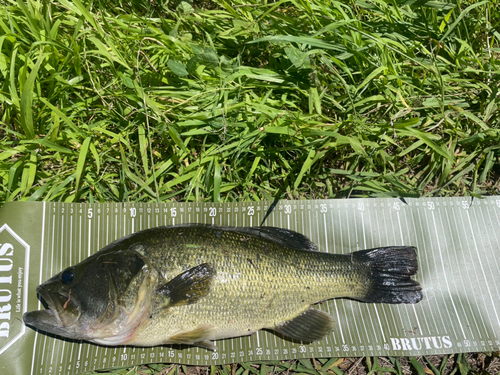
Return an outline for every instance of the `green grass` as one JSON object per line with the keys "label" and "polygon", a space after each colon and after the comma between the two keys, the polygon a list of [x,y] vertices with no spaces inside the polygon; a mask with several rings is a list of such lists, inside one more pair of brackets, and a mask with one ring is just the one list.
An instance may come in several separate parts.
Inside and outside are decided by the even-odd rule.
{"label": "green grass", "polygon": [[[284,198],[405,197],[500,194],[500,124],[499,95],[500,17],[498,0],[484,1],[371,0],[338,2],[325,0],[262,2],[252,0],[197,2],[130,0],[105,1],[71,0],[0,0],[0,203],[16,200],[81,202],[130,201],[213,201],[220,202]],[[242,373],[257,373],[241,364]],[[269,366],[262,366],[259,373],[269,372]]]}
{"label": "green grass", "polygon": [[234,364],[218,366],[202,367],[178,365],[157,365],[137,366],[131,369],[118,369],[112,372],[96,372],[100,374],[129,375],[143,375],[150,374],[173,375],[264,375],[272,374],[277,375],[299,374],[320,375],[333,375],[356,374],[379,375],[393,374],[400,375],[416,374],[421,375],[474,375],[479,374],[484,375],[497,374],[500,369],[500,359],[498,355],[474,354],[476,355],[454,354],[456,355],[401,358],[384,357],[378,358],[369,357],[361,358],[346,358],[304,359],[289,361],[274,361]]}
{"label": "green grass", "polygon": [[1,123],[0,202],[16,200],[87,201],[228,201],[270,199],[274,198],[457,195],[497,194],[499,189],[500,121],[498,105],[499,65],[499,23],[498,2],[427,1],[372,2],[282,1],[267,4],[242,1],[193,4],[182,2],[95,2],[86,4],[80,0],[40,1],[1,0],[0,21]]}

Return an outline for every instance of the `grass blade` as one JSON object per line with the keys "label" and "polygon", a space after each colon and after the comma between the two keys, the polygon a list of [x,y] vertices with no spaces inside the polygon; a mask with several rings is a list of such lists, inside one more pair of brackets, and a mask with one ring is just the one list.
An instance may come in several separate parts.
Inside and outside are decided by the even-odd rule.
{"label": "grass blade", "polygon": [[315,150],[310,150],[306,159],[302,165],[302,167],[294,183],[294,189],[297,189],[301,182],[306,172],[308,172],[311,167],[314,163],[317,157],[316,152]]}
{"label": "grass blade", "polygon": [[85,163],[87,156],[88,151],[91,140],[91,138],[87,137],[82,144],[79,154],[76,169],[76,177],[75,192],[76,198],[78,198],[80,190],[81,178],[83,174],[85,167]]}
{"label": "grass blade", "polygon": [[214,178],[213,176],[214,182],[214,202],[219,203],[220,201],[221,181],[221,166],[217,158],[215,159],[214,172]]}
{"label": "grass blade", "polygon": [[20,105],[20,124],[24,132],[24,134],[28,139],[32,139],[35,137],[35,133],[33,121],[33,109],[32,107],[34,94],[33,90],[35,81],[37,77],[40,66],[45,56],[42,52],[40,54],[34,67],[30,73],[26,81],[22,90]]}

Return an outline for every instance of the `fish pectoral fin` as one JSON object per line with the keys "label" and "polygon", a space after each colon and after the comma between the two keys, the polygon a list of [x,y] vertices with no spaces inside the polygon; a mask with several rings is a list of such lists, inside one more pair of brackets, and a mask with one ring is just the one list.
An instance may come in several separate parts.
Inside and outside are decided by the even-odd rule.
{"label": "fish pectoral fin", "polygon": [[311,308],[292,319],[279,324],[273,328],[275,331],[293,339],[301,341],[316,341],[321,339],[332,332],[334,325],[334,319],[329,315],[316,309]]}
{"label": "fish pectoral fin", "polygon": [[173,306],[193,304],[203,297],[207,295],[210,290],[211,284],[215,271],[212,266],[207,263],[203,263],[180,274],[162,286],[156,289],[155,293],[163,296],[166,301],[166,306],[170,307]]}
{"label": "fish pectoral fin", "polygon": [[209,324],[202,324],[195,329],[190,331],[184,332],[179,333],[172,336],[168,339],[167,343],[176,344],[184,344],[195,345],[206,348],[212,350],[217,350],[216,346],[208,339],[215,336],[215,327]]}

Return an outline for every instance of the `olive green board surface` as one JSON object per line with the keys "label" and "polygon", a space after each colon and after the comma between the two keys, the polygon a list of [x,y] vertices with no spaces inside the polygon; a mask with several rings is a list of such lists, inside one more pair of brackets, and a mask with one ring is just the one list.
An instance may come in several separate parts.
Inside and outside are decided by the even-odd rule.
{"label": "olive green board surface", "polygon": [[39,202],[18,202],[5,204],[0,211],[0,374],[75,374],[91,370],[151,363],[179,363],[197,365],[209,365],[239,362],[315,357],[372,356],[407,356],[500,350],[500,197],[468,198],[310,200],[296,201],[280,201],[265,221],[264,225],[287,228],[307,235],[323,252],[348,253],[358,250],[391,245],[412,245],[418,247],[419,269],[416,279],[423,287],[424,300],[415,305],[365,304],[350,300],[331,300],[316,307],[334,316],[337,325],[333,333],[319,342],[308,343],[292,342],[263,330],[251,336],[216,341],[217,351],[208,351],[202,348],[170,345],[151,348],[107,347],[53,337],[24,326],[21,316],[24,312],[43,308],[36,295],[36,286],[68,266],[76,264],[118,238],[150,227],[191,223],[239,226],[256,226],[261,224],[272,202],[138,204],[134,203],[74,204]]}

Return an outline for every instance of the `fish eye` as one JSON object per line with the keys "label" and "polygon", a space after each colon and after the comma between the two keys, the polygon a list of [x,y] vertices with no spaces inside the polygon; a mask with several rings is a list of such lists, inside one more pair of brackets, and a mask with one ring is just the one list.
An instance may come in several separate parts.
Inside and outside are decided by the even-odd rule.
{"label": "fish eye", "polygon": [[74,280],[76,273],[74,269],[73,268],[69,268],[62,272],[62,273],[60,277],[62,283],[65,284],[69,284]]}

